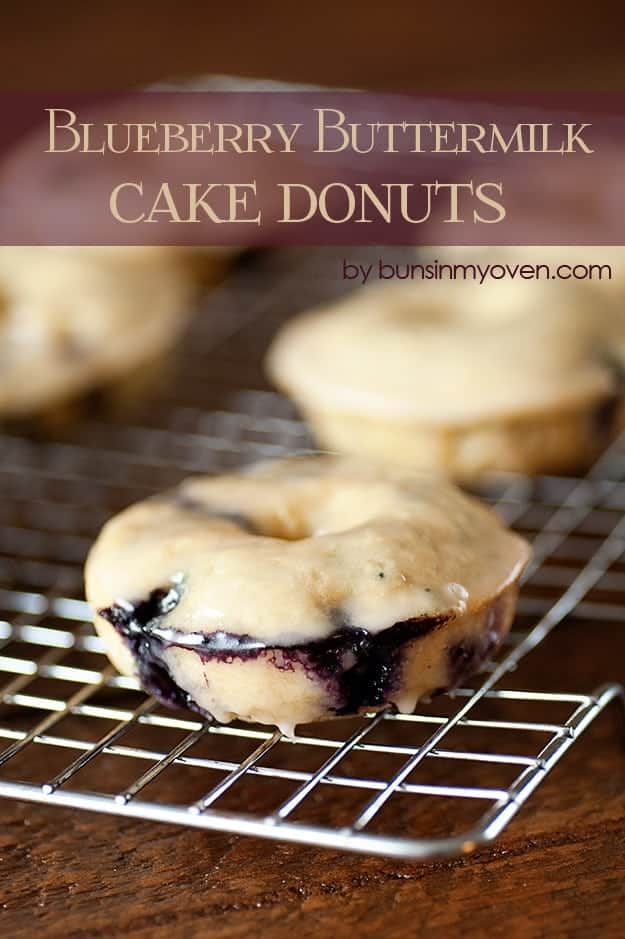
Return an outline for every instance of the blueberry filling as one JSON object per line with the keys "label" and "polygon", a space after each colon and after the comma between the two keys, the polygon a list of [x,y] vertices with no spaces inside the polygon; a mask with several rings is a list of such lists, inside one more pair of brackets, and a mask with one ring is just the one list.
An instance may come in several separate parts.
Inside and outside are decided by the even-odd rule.
{"label": "blueberry filling", "polygon": [[392,693],[398,690],[401,678],[403,654],[407,643],[422,637],[444,623],[448,617],[442,616],[421,617],[397,623],[377,635],[360,628],[346,628],[338,630],[325,639],[282,650],[282,654],[292,655],[294,659],[332,686],[336,703],[332,710],[338,715],[355,713],[361,708],[378,707],[386,703]]}
{"label": "blueberry filling", "polygon": [[454,644],[448,651],[449,674],[448,683],[448,689],[452,689],[458,686],[467,678],[475,674],[491,656],[499,644],[504,625],[504,609],[501,600],[497,600],[490,609],[484,633],[480,637],[476,637]]}
{"label": "blueberry filling", "polygon": [[425,636],[448,620],[448,615],[418,617],[397,623],[375,635],[364,629],[341,625],[325,639],[288,646],[271,646],[248,635],[219,631],[207,634],[184,632],[162,626],[162,620],[179,602],[180,590],[175,587],[154,590],[147,599],[133,604],[114,604],[98,612],[125,638],[135,659],[142,686],[165,703],[174,706],[186,706],[201,712],[200,707],[175,683],[163,661],[163,653],[171,646],[191,649],[203,659],[227,662],[237,659],[252,659],[264,655],[278,670],[291,670],[301,666],[309,676],[326,684],[334,703],[331,710],[338,715],[355,713],[362,708],[383,706],[399,687],[404,649],[407,643]]}
{"label": "blueberry filling", "polygon": [[477,671],[485,657],[479,643],[472,641],[466,641],[457,643],[450,648],[448,653],[449,663],[449,682],[450,688],[457,687],[465,677]]}
{"label": "blueberry filling", "polygon": [[161,658],[163,643],[149,635],[147,631],[148,624],[156,622],[178,603],[173,589],[159,589],[152,592],[146,600],[134,605],[116,604],[99,612],[125,639],[133,655],[142,687],[165,704],[172,707],[186,707],[199,712],[204,713],[194,700],[176,684]]}

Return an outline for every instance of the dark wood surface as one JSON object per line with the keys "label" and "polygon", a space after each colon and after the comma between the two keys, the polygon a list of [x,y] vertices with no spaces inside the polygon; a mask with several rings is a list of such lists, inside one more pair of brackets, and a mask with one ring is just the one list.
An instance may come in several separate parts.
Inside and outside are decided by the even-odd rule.
{"label": "dark wood surface", "polygon": [[[464,859],[426,863],[398,862],[0,800],[0,935],[9,939],[103,937],[252,937],[430,937],[471,936],[622,937],[625,908],[625,759],[622,726],[607,712],[563,760],[494,845]],[[315,5],[305,10],[289,4],[293,24],[276,5],[224,7],[216,20],[211,5],[176,7],[162,3],[138,4],[133,11],[115,4],[100,13],[86,4],[70,3],[63,17],[57,5],[15,8],[3,29],[5,41],[0,69],[4,88],[109,87],[211,69],[280,78],[390,87],[465,88],[468,75],[472,87],[622,87],[622,33],[611,16],[575,15],[570,4],[510,8],[488,3],[476,27],[476,11],[463,4],[431,6],[428,21],[416,7],[406,19],[406,5]],[[572,623],[531,656],[517,680],[524,687],[589,691],[604,680],[625,678],[625,632],[622,625]],[[44,777],[55,771],[53,751],[32,746],[15,773],[33,771]],[[163,784],[161,795],[189,796],[199,780],[172,772]],[[98,767],[98,788],[114,787],[118,767],[107,757]],[[432,806],[432,828],[447,829],[446,808]],[[260,807],[266,792],[245,794],[249,808]],[[318,811],[341,812],[341,802],[329,807],[323,791]],[[395,823],[411,833],[409,809]],[[304,51],[293,35],[309,39]]]}
{"label": "dark wood surface", "polygon": [[[228,939],[251,936],[291,937],[295,933],[308,936],[454,936],[623,936],[625,857],[625,753],[619,711],[606,712],[571,750],[496,843],[465,859],[425,863],[392,861],[8,801],[0,801],[1,935],[15,939],[25,937],[206,936]],[[607,678],[622,678],[625,635],[622,626],[570,621],[528,658],[513,681],[516,686],[589,691]],[[177,799],[194,797],[206,788],[206,779],[171,768],[155,796]],[[55,771],[55,749],[33,746],[14,770],[48,776]],[[236,806],[260,810],[287,793],[271,787],[244,788]],[[119,769],[114,757],[103,757],[96,772],[80,782],[101,789],[120,784]],[[324,786],[312,810],[337,821],[344,807],[340,799],[331,802]],[[443,832],[450,828],[449,803],[432,807],[428,825]],[[394,817],[395,828],[411,834],[417,825],[413,801]],[[230,745],[217,737],[226,755]]]}
{"label": "dark wood surface", "polygon": [[103,7],[74,0],[61,4],[7,5],[3,13],[3,54],[0,60],[0,84],[4,89],[57,90],[122,87],[174,76],[213,72],[356,87],[400,88],[467,91],[486,88],[498,90],[624,88],[622,5],[614,0],[606,0],[597,15],[563,0],[530,0],[517,5],[488,0],[472,6],[461,0],[449,0],[444,4],[411,5],[402,0],[387,0],[383,7],[369,0],[296,4],[282,0],[211,4],[180,0],[175,7],[163,0],[135,0],[134,4],[110,3]]}

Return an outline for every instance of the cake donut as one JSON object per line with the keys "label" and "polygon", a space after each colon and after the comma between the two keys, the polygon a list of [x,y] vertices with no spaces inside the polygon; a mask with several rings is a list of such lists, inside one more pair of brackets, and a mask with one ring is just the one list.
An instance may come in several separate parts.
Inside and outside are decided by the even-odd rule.
{"label": "cake donut", "polygon": [[457,685],[482,665],[507,633],[514,614],[519,578],[530,554],[526,541],[508,530],[491,510],[440,478],[342,457],[312,456],[258,464],[239,473],[187,480],[177,489],[132,506],[108,522],[90,552],[86,567],[86,593],[110,659],[121,673],[138,677],[144,689],[169,705],[187,706],[222,723],[236,718],[278,726],[285,734],[301,723],[393,706],[410,713],[418,700]]}
{"label": "cake donut", "polygon": [[48,411],[69,399],[116,381],[166,353],[185,324],[191,309],[192,288],[188,276],[175,258],[157,249],[81,248],[32,247],[0,247],[0,417],[19,418]]}
{"label": "cake donut", "polygon": [[625,356],[625,315],[610,291],[595,290],[589,284],[511,280],[485,283],[449,282],[379,285],[362,289],[334,305],[293,318],[282,329],[271,346],[266,365],[276,385],[292,397],[310,422],[319,444],[328,449],[388,459],[469,479],[483,471],[555,472],[574,469],[589,462],[623,425],[623,360]]}

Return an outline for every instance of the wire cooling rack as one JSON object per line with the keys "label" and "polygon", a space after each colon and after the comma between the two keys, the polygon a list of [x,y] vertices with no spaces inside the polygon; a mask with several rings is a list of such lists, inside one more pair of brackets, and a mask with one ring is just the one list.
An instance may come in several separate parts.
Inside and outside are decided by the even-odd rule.
{"label": "wire cooling rack", "polygon": [[584,478],[505,476],[486,481],[479,491],[511,524],[534,541],[534,559],[525,579],[516,625],[500,655],[470,687],[435,699],[410,716],[386,712],[303,727],[291,738],[263,726],[210,724],[187,712],[168,711],[109,666],[100,640],[93,634],[82,592],[82,563],[97,530],[114,511],[193,472],[217,472],[261,457],[276,456],[311,446],[308,432],[286,400],[264,388],[259,362],[263,349],[281,319],[295,308],[340,290],[340,259],[332,253],[292,253],[249,263],[201,307],[182,357],[183,382],[166,382],[157,403],[132,424],[113,417],[89,417],[64,437],[39,439],[9,431],[0,436],[0,748],[0,795],[17,799],[402,858],[423,858],[466,853],[496,837],[582,733],[612,701],[625,701],[622,686],[611,683],[587,692],[533,687],[541,652],[526,658],[558,626],[550,640],[565,643],[570,621],[620,625],[625,617],[625,443],[616,442]]}

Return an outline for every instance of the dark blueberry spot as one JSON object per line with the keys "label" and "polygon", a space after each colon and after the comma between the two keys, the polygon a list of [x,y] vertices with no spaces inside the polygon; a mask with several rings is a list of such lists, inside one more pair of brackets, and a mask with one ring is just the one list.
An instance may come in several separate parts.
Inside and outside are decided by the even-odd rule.
{"label": "dark blueberry spot", "polygon": [[450,688],[456,687],[466,678],[475,673],[481,663],[482,658],[479,645],[469,640],[461,643],[457,643],[449,649],[449,684]]}
{"label": "dark blueberry spot", "polygon": [[383,579],[385,576],[384,571],[383,573],[382,571],[378,573],[379,578]]}
{"label": "dark blueberry spot", "polygon": [[456,644],[449,649],[449,687],[454,688],[476,673],[491,656],[499,644],[505,621],[505,601],[499,597],[492,605],[488,613],[484,632],[479,636]]}
{"label": "dark blueberry spot", "polygon": [[599,446],[606,445],[618,429],[617,420],[625,399],[625,369],[620,361],[614,356],[609,353],[605,353],[601,357],[604,365],[608,368],[612,379],[612,392],[602,399],[591,414],[591,431]]}

